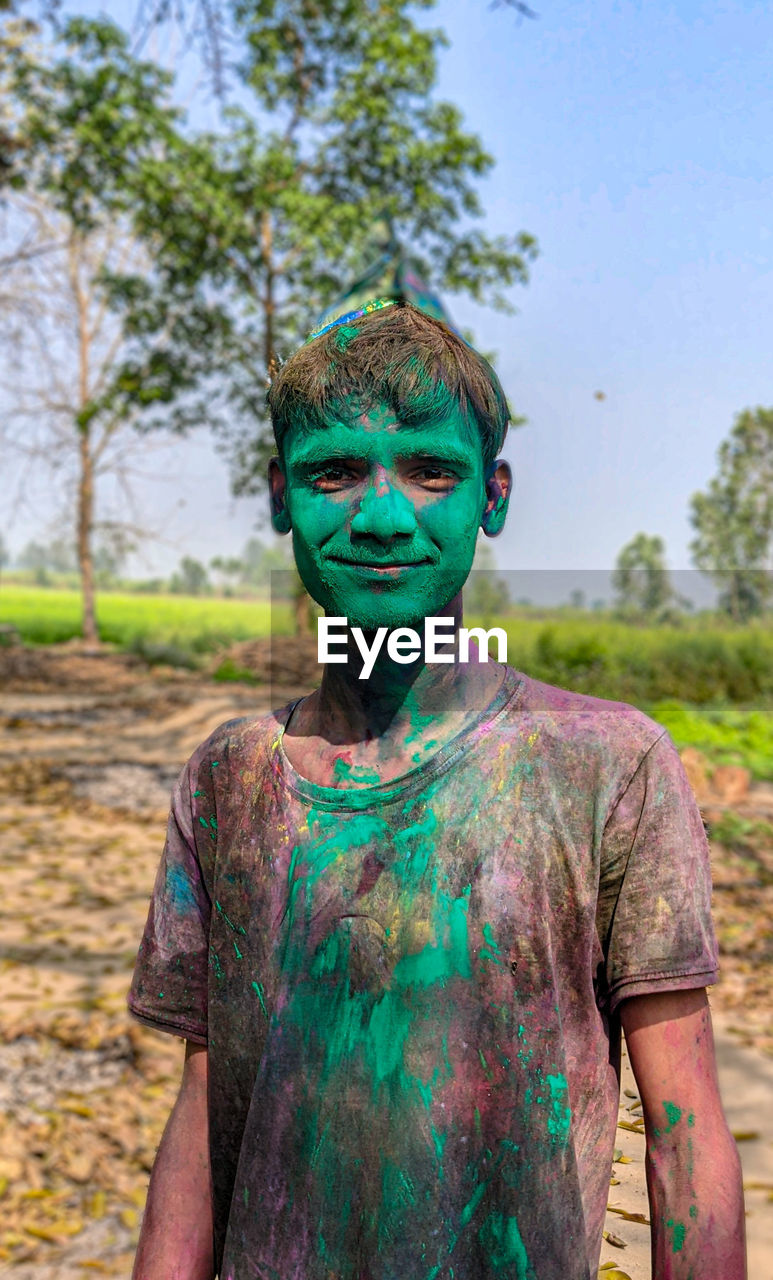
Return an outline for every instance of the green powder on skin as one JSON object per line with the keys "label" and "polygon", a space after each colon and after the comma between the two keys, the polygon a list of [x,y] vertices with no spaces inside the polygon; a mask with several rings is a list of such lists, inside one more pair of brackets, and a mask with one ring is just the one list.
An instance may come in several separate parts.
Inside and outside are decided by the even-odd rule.
{"label": "green powder on skin", "polygon": [[670,1101],[663,1101],[662,1105],[668,1122],[665,1128],[661,1129],[654,1128],[654,1135],[657,1137],[667,1135],[671,1132],[681,1119],[683,1114],[682,1110],[674,1103]]}

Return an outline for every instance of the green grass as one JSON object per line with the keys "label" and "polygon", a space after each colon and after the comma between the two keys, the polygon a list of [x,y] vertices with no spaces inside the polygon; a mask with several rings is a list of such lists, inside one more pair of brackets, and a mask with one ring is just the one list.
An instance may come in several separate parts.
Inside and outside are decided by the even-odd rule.
{"label": "green grass", "polygon": [[706,758],[710,765],[728,764],[739,765],[748,769],[757,780],[773,781],[773,710],[756,708],[752,709],[724,705],[697,707],[673,700],[667,700],[650,706],[645,709],[668,730],[680,750],[688,746],[698,749]]}
{"label": "green grass", "polygon": [[773,700],[773,628],[760,624],[734,629],[708,625],[700,618],[681,628],[630,626],[607,618],[581,619],[557,616],[551,620],[523,617],[504,622],[508,635],[508,660],[512,665],[546,681],[599,696],[642,704],[670,698],[700,704],[722,702],[750,703],[760,699]]}
{"label": "green grass", "polygon": [[[705,754],[710,764],[737,763],[749,768],[756,778],[773,780],[773,628],[760,624],[734,630],[694,618],[680,628],[638,628],[605,618],[523,613],[506,619],[509,664],[547,682],[640,706],[668,729],[680,749],[691,745]],[[233,642],[269,635],[272,611],[267,601],[102,592],[97,599],[98,618],[104,639],[149,659],[193,666]],[[27,643],[47,644],[65,641],[79,635],[80,601],[76,591],[9,585],[0,587],[0,621],[13,624]],[[226,681],[251,678],[239,664],[225,658],[217,675]],[[289,605],[274,610],[274,630],[286,634],[292,630]],[[481,623],[479,619],[467,618],[468,627]]]}
{"label": "green grass", "polygon": [[[105,641],[152,657],[154,649],[195,657],[213,652],[233,642],[269,635],[271,622],[270,602],[205,597],[201,598],[104,592],[97,597],[97,613],[101,634]],[[66,641],[80,635],[80,599],[75,591],[10,586],[0,588],[0,621],[14,625],[26,643],[48,644]],[[275,611],[275,630],[290,632],[289,608]]]}

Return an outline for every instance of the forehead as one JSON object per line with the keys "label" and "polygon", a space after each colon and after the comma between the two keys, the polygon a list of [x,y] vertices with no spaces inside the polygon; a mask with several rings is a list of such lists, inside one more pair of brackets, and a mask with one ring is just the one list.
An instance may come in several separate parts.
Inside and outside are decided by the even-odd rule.
{"label": "forehead", "polygon": [[405,422],[391,405],[379,404],[325,424],[307,425],[301,430],[290,430],[285,437],[285,455],[297,463],[332,456],[358,456],[369,458],[380,455],[398,458],[419,452],[470,460],[471,449],[479,457],[482,453],[482,444],[478,428],[470,422],[457,405],[449,405],[442,414],[430,419],[414,418]]}

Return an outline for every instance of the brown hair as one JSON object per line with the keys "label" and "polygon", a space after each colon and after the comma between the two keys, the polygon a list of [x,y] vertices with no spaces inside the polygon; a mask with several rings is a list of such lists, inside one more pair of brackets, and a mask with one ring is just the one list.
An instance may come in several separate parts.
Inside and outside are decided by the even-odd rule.
{"label": "brown hair", "polygon": [[409,303],[399,303],[331,329],[306,343],[281,366],[270,387],[268,401],[277,448],[282,457],[285,437],[292,431],[305,431],[333,424],[376,403],[388,404],[400,421],[407,425],[439,421],[456,405],[479,429],[484,463],[490,466],[503,444],[510,414],[499,379],[487,361],[443,322],[430,317]]}

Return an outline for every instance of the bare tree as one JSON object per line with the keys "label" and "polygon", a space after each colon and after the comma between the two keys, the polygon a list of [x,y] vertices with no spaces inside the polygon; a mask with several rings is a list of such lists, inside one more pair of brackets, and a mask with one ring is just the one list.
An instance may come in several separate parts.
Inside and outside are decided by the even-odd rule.
{"label": "bare tree", "polygon": [[132,521],[98,512],[97,489],[101,477],[115,476],[127,499],[130,474],[140,439],[134,430],[137,413],[131,406],[103,402],[125,357],[126,341],[120,318],[109,308],[102,280],[106,272],[143,269],[143,252],[116,220],[99,224],[85,232],[34,192],[8,193],[0,235],[0,334],[6,371],[0,382],[3,407],[2,446],[16,451],[36,468],[46,465],[56,490],[57,505],[74,513],[72,533],[82,584],[84,640],[95,644],[99,639],[95,608],[93,541],[97,528],[109,537],[136,536],[140,531]]}

